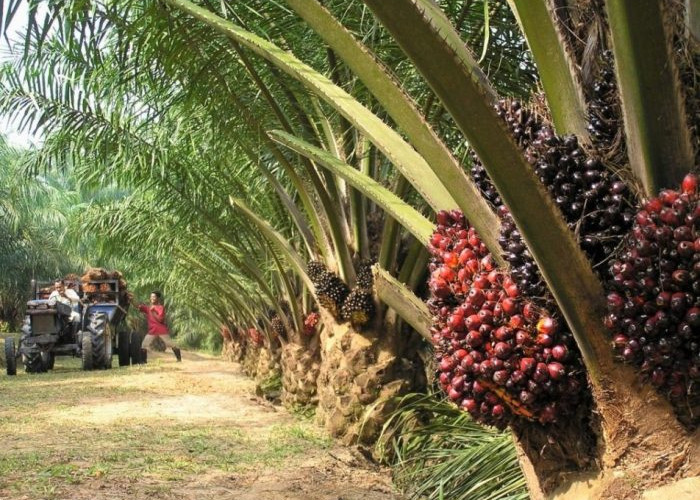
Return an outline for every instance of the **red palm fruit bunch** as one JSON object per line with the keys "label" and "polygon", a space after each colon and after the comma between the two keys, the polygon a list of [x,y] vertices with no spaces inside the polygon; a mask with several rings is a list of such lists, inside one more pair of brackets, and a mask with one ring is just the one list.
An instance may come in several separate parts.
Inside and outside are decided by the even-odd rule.
{"label": "red palm fruit bunch", "polygon": [[318,323],[320,317],[319,313],[315,312],[311,312],[304,318],[303,331],[306,335],[312,336],[316,330],[316,326]]}
{"label": "red palm fruit bunch", "polygon": [[572,411],[581,400],[586,384],[581,358],[572,337],[548,311],[523,298],[517,285],[507,273],[495,269],[486,248],[459,212],[441,212],[438,216],[438,227],[431,240],[431,298],[428,303],[434,316],[432,331],[438,369],[439,384],[452,400],[470,413],[477,421],[503,428],[514,419],[519,418],[549,423]]}
{"label": "red palm fruit bunch", "polygon": [[700,382],[700,199],[698,192],[698,176],[690,173],[683,181],[680,191],[664,190],[659,196],[648,201],[639,213],[619,259],[611,265],[612,278],[608,283],[606,326],[613,332],[615,350],[623,360],[639,367],[644,378],[670,398],[682,422],[695,426],[700,422],[700,391],[697,387]]}
{"label": "red palm fruit bunch", "polygon": [[263,344],[263,336],[258,329],[254,328],[249,328],[248,333],[250,339],[253,343],[254,344],[258,346],[262,346]]}

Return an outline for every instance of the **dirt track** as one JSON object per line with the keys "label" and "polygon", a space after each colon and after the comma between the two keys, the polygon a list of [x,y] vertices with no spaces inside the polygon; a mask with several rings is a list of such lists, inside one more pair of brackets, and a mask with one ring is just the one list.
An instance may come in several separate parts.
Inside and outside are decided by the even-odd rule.
{"label": "dirt track", "polygon": [[183,363],[176,364],[170,355],[150,356],[148,365],[97,372],[80,372],[76,361],[59,358],[54,373],[29,376],[22,373],[14,379],[0,374],[0,499],[27,500],[42,499],[221,499],[254,500],[281,499],[387,500],[401,498],[393,492],[388,471],[371,464],[357,451],[339,447],[311,423],[255,397],[253,382],[240,373],[238,365],[186,352]]}

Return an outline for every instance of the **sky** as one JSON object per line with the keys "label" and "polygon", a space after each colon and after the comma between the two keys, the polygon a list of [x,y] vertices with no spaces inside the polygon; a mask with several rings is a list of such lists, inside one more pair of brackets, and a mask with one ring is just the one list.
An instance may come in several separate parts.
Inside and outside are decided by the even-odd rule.
{"label": "sky", "polygon": [[[15,123],[12,123],[7,116],[0,115],[0,133],[7,137],[9,144],[18,147],[27,147],[40,144],[40,138],[31,134],[20,131]],[[23,1],[17,13],[13,19],[8,37],[10,40],[17,39],[18,35],[16,33],[18,29],[26,26],[28,13],[26,1]],[[0,40],[0,61],[4,62],[11,59],[10,48],[4,36]]]}

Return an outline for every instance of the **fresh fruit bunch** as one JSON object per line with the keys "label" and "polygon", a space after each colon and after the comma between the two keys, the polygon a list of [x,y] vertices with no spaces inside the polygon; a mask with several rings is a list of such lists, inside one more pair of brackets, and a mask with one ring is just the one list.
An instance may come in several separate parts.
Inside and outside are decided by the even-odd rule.
{"label": "fresh fruit bunch", "polygon": [[375,311],[375,303],[371,292],[364,288],[358,286],[352,290],[343,303],[341,310],[341,320],[348,321],[355,327],[361,327],[368,323],[374,315]]}
{"label": "fresh fruit bunch", "polygon": [[614,142],[620,129],[620,118],[622,114],[618,97],[617,86],[613,69],[613,59],[611,51],[604,51],[602,59],[603,66],[598,79],[593,84],[593,90],[589,105],[589,123],[587,128],[592,138],[598,145],[609,146]]}
{"label": "fresh fruit bunch", "polygon": [[258,329],[254,328],[249,328],[248,333],[249,337],[253,344],[257,346],[262,346],[264,337],[263,336]]}
{"label": "fresh fruit bunch", "polygon": [[372,266],[374,263],[374,261],[368,259],[361,262],[358,268],[356,283],[358,288],[361,288],[367,291],[371,291],[373,287],[373,283]]}
{"label": "fresh fruit bunch", "polygon": [[493,263],[490,253],[473,228],[469,226],[461,211],[454,210],[449,212],[442,211],[437,214],[437,227],[430,240],[429,248],[432,258],[429,266],[430,276],[429,287],[432,299],[430,303],[439,308],[444,305],[456,305],[464,301],[469,291],[472,275],[483,267],[493,268]]}
{"label": "fresh fruit bunch", "polygon": [[515,418],[523,418],[544,423],[552,422],[571,411],[581,402],[586,383],[580,356],[571,335],[560,327],[560,322],[548,311],[524,299],[515,281],[505,272],[496,270],[484,245],[459,212],[441,212],[438,216],[438,227],[431,240],[431,298],[428,303],[434,318],[432,332],[439,374],[439,383],[449,397],[479,421],[502,428]]}
{"label": "fresh fruit bunch", "polygon": [[283,322],[279,316],[275,315],[271,321],[271,329],[274,335],[279,338],[286,339],[286,330]]}
{"label": "fresh fruit bunch", "polygon": [[317,261],[311,261],[307,267],[307,272],[316,290],[316,295],[320,305],[327,309],[334,317],[339,318],[342,305],[350,291],[347,285],[335,274],[329,271],[327,267],[322,263]]}
{"label": "fresh fruit bunch", "polygon": [[[643,376],[663,393],[669,396],[681,417],[689,407],[700,405],[700,391],[696,388],[700,380],[700,197],[698,193],[698,176],[690,173],[683,181],[680,191],[664,190],[659,196],[648,201],[637,215],[635,223],[625,242],[624,252],[611,266],[612,279],[608,283],[606,326],[613,332],[615,349],[622,359],[639,367]],[[695,413],[694,424],[700,423],[700,417]]]}
{"label": "fresh fruit bunch", "polygon": [[[578,236],[580,245],[594,265],[606,260],[621,241],[622,236],[631,226],[634,216],[630,202],[632,195],[623,181],[614,173],[606,169],[601,162],[586,155],[579,145],[575,136],[557,136],[541,117],[524,107],[516,100],[500,100],[495,107],[498,115],[503,119],[518,145],[523,149],[526,158],[560,210],[569,226]],[[530,296],[541,296],[546,293],[546,287],[538,270],[507,209],[503,206],[480,161],[475,157],[472,171],[472,175],[484,197],[497,207],[502,221],[501,236],[499,240],[505,258],[511,265],[511,272],[522,292]]]}
{"label": "fresh fruit bunch", "polygon": [[316,326],[320,318],[319,313],[315,312],[311,312],[304,318],[303,331],[305,334],[310,336],[314,334],[316,330]]}

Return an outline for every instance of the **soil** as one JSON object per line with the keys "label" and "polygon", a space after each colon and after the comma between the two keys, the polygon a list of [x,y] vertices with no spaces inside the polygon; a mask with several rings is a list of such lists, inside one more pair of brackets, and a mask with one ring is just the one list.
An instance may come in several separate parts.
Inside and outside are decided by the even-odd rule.
{"label": "soil", "polygon": [[208,356],[183,352],[183,362],[177,364],[170,353],[149,353],[149,365],[126,367],[100,372],[80,372],[75,361],[58,358],[54,373],[29,376],[21,372],[16,378],[0,375],[0,432],[4,437],[0,453],[0,499],[30,500],[39,499],[195,499],[386,500],[402,498],[394,491],[388,470],[369,461],[361,450],[339,446],[308,420],[256,396],[254,383],[243,375],[239,365]]}

